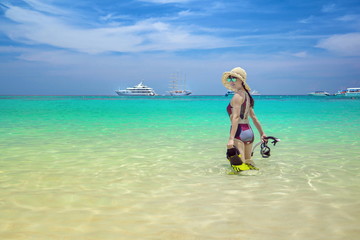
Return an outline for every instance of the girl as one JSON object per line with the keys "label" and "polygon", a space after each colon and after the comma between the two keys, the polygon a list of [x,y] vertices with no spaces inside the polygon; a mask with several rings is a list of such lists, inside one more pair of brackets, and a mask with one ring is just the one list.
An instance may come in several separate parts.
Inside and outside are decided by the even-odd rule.
{"label": "girl", "polygon": [[244,69],[237,67],[228,72],[225,72],[222,77],[222,84],[228,89],[233,91],[234,95],[229,104],[227,110],[231,123],[230,136],[227,145],[227,156],[232,166],[237,171],[250,170],[258,170],[251,158],[252,147],[254,139],[254,134],[249,123],[249,117],[251,118],[260,135],[260,137],[263,142],[267,142],[266,136],[254,112],[254,100],[250,94],[250,87],[247,85],[246,80],[247,75]]}

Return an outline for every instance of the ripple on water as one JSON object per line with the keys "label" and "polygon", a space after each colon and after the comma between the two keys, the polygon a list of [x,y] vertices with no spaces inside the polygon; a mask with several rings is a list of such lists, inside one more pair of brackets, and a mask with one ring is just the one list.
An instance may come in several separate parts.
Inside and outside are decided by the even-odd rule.
{"label": "ripple on water", "polygon": [[[260,171],[230,175],[231,169],[225,155],[228,127],[223,110],[227,103],[220,101],[192,102],[184,108],[183,102],[167,102],[172,109],[164,115],[156,112],[157,107],[164,110],[164,106],[149,101],[133,102],[128,106],[123,106],[119,101],[91,103],[78,100],[74,111],[62,102],[51,102],[63,110],[52,107],[37,106],[31,110],[41,109],[39,116],[24,107],[15,111],[29,113],[18,119],[10,114],[0,127],[0,131],[7,137],[2,139],[0,181],[2,189],[0,193],[0,238],[5,239],[120,239],[175,239],[285,239],[353,239],[359,235],[360,197],[360,163],[358,155],[358,140],[343,132],[350,132],[357,137],[358,130],[353,128],[358,118],[340,114],[325,117],[334,106],[313,104],[316,108],[321,110],[321,117],[304,118],[313,102],[299,108],[286,101],[271,101],[280,110],[275,117],[272,108],[265,107],[266,103],[258,101],[257,108],[267,132],[283,139],[275,147],[271,146],[271,158],[261,159],[257,148],[254,158]],[[333,128],[334,124],[347,122],[340,128]],[[147,124],[139,113],[148,115]],[[34,116],[24,122],[25,116]]]}

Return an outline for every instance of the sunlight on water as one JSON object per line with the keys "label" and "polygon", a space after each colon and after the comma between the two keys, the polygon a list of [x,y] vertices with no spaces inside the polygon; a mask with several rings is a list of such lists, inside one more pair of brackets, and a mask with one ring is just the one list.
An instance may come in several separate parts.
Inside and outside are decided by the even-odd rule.
{"label": "sunlight on water", "polygon": [[268,135],[274,135],[283,141],[271,147],[271,157],[263,160],[257,150],[254,159],[261,171],[232,174],[225,156],[225,147],[229,129],[229,122],[225,110],[229,99],[222,97],[148,98],[90,97],[20,97],[0,98],[1,119],[0,132],[1,136],[0,175],[1,188],[0,197],[0,239],[228,239],[356,239],[360,234],[359,147],[360,100],[322,100],[304,97],[268,98],[264,97],[256,98],[256,112]]}

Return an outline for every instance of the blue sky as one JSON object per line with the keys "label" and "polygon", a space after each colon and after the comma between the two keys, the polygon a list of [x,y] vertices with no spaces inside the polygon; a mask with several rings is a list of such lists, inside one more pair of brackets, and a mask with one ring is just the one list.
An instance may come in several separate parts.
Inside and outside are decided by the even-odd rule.
{"label": "blue sky", "polygon": [[188,88],[198,95],[224,94],[225,90],[220,81],[222,73],[236,66],[240,66],[247,70],[249,86],[264,94],[304,94],[316,90],[326,90],[332,92],[349,87],[360,87],[360,2],[356,0],[328,1],[320,0],[248,0],[244,1],[206,0],[132,0],[126,1],[104,0],[0,0],[0,94],[63,95],[112,95],[116,89],[135,85],[141,81],[152,87],[160,94],[165,94],[168,89],[171,73],[180,72],[186,76]]}

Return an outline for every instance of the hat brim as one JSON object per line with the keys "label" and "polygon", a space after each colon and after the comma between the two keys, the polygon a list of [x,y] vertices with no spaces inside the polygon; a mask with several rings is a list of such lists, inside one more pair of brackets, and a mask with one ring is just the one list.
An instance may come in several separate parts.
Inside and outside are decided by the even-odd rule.
{"label": "hat brim", "polygon": [[241,75],[238,74],[233,72],[224,72],[222,78],[222,83],[225,87],[226,88],[232,91],[236,91],[238,89],[234,89],[231,84],[231,83],[227,81],[227,80],[229,76],[233,76],[239,79],[243,82],[245,89],[249,91],[251,90],[247,83],[246,82]]}

